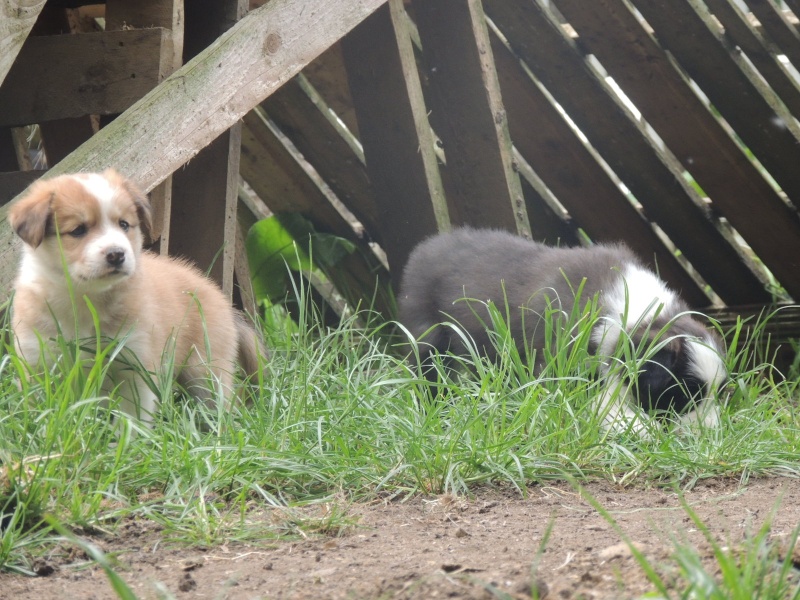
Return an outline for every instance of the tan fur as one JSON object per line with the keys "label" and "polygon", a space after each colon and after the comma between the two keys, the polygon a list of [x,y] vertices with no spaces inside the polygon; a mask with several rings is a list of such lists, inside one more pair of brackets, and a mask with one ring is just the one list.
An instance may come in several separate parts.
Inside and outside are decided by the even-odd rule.
{"label": "tan fur", "polygon": [[[10,209],[8,222],[25,243],[12,309],[12,321],[18,352],[31,363],[49,363],[49,347],[39,344],[55,338],[59,330],[68,338],[94,338],[96,334],[87,300],[97,310],[102,336],[125,338],[125,345],[148,371],[160,378],[166,375],[173,351],[177,378],[192,394],[205,401],[231,398],[236,359],[250,376],[256,374],[263,351],[257,335],[241,314],[234,310],[218,286],[187,262],[142,251],[142,242],[151,229],[149,201],[133,184],[111,169],[100,175],[67,175],[34,183],[27,195]],[[120,385],[125,410],[149,421],[157,407],[157,398],[145,381],[128,368],[122,360],[111,367],[111,385]]]}

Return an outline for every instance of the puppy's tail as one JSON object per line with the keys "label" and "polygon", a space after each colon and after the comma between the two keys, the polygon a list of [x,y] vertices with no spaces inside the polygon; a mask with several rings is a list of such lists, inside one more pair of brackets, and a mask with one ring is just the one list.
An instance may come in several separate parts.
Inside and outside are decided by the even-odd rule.
{"label": "puppy's tail", "polygon": [[243,314],[239,313],[236,317],[236,324],[238,340],[238,355],[239,363],[248,378],[257,379],[257,375],[262,366],[260,361],[268,358],[268,351],[261,336],[254,328],[250,322]]}

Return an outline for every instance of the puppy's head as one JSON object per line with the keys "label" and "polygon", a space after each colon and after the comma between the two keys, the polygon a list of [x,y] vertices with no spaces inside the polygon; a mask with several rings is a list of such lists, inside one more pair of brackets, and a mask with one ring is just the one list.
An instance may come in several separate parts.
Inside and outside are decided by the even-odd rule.
{"label": "puppy's head", "polygon": [[37,271],[34,275],[41,275],[55,281],[64,279],[62,260],[73,283],[83,291],[100,291],[109,288],[134,274],[145,235],[149,235],[151,227],[151,210],[147,197],[131,183],[110,168],[101,174],[71,174],[35,182],[22,199],[11,207],[8,218],[12,228],[25,243],[25,253],[29,260],[27,266]]}
{"label": "puppy's head", "polygon": [[702,400],[712,395],[726,381],[727,373],[722,356],[722,343],[714,333],[708,331],[698,322],[688,315],[682,315],[668,326],[666,343],[656,345],[658,349],[639,363],[634,385],[638,400],[645,410],[656,411],[674,410],[679,413],[692,409]]}
{"label": "puppy's head", "polygon": [[[637,371],[624,378],[626,387],[636,390],[636,400],[646,409],[660,411],[670,409],[680,412],[692,409],[695,404],[712,395],[728,379],[723,357],[723,344],[715,333],[708,330],[688,313],[688,306],[653,273],[637,264],[627,264],[621,268],[615,280],[602,298],[604,317],[593,332],[591,350],[603,356],[613,357],[620,351],[620,343],[628,344],[632,354],[637,357]],[[608,362],[603,370],[609,371],[610,367]]]}

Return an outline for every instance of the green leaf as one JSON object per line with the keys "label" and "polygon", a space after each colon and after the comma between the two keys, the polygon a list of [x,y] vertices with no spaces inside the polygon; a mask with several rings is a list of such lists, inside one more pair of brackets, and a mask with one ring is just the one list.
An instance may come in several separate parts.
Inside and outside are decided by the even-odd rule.
{"label": "green leaf", "polygon": [[279,301],[284,297],[289,286],[289,278],[287,267],[295,271],[311,270],[313,266],[307,254],[283,225],[275,216],[256,222],[248,233],[245,244],[253,281],[255,295],[260,300]]}
{"label": "green leaf", "polygon": [[312,224],[299,213],[286,213],[273,216],[257,222],[249,231],[246,241],[246,249],[253,279],[254,291],[258,300],[268,300],[272,302],[278,302],[284,299],[290,287],[289,273],[287,268],[297,272],[311,271],[318,267],[324,271],[333,267],[349,254],[355,250],[355,244],[336,235],[316,232]]}

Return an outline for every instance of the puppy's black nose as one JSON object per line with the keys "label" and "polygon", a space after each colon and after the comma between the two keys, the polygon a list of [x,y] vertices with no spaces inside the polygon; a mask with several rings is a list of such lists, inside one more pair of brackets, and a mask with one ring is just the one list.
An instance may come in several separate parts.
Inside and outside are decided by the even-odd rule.
{"label": "puppy's black nose", "polygon": [[106,254],[106,260],[109,265],[115,267],[120,267],[124,263],[125,259],[125,253],[123,249],[114,247],[108,250]]}

